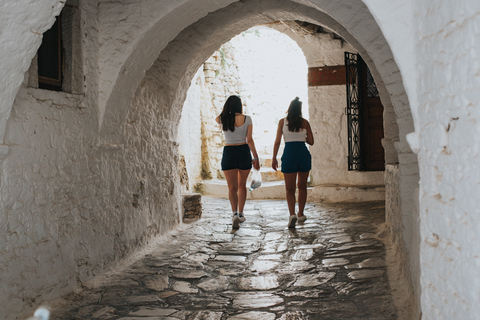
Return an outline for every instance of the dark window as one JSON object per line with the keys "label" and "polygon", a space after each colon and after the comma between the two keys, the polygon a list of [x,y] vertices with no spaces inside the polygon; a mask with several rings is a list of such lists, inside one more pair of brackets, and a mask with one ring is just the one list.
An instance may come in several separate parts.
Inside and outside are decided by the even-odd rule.
{"label": "dark window", "polygon": [[39,88],[60,91],[62,90],[63,66],[63,58],[62,35],[60,17],[58,17],[51,29],[47,30],[43,35],[42,43],[38,51],[38,84]]}

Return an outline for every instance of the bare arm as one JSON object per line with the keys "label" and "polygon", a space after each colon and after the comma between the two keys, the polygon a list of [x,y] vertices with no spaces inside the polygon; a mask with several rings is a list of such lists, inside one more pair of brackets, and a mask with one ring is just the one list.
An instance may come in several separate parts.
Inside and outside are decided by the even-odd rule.
{"label": "bare arm", "polygon": [[247,138],[247,143],[254,157],[254,159],[252,162],[253,165],[256,170],[260,170],[260,166],[257,152],[256,150],[254,141],[252,136],[253,132],[253,124],[249,124],[247,130],[247,135],[246,140]]}
{"label": "bare arm", "polygon": [[309,123],[308,120],[304,120],[306,121],[306,127],[307,133],[306,142],[307,144],[312,145],[314,144],[314,139],[312,131]]}
{"label": "bare arm", "polygon": [[274,143],[274,147],[272,159],[272,168],[276,171],[277,171],[278,165],[277,159],[276,159],[281,142],[282,132],[283,125],[284,119],[281,119],[278,124],[276,138]]}

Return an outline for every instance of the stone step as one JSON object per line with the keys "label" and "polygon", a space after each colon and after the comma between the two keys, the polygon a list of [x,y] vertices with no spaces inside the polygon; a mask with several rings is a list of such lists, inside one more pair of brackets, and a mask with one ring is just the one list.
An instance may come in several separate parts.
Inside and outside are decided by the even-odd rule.
{"label": "stone step", "polygon": [[[262,182],[262,186],[252,191],[247,191],[247,199],[285,199],[285,190],[284,181],[283,180],[279,181],[274,181]],[[228,189],[226,180],[214,179],[210,180],[204,180],[198,184],[198,192],[204,195],[212,196],[222,198],[228,198]],[[249,186],[249,182],[247,182],[247,189]],[[309,192],[312,190],[310,188]]]}
{"label": "stone step", "polygon": [[[385,189],[384,185],[366,186],[338,185],[318,185],[308,189],[308,202],[325,202],[329,203],[350,202],[381,201],[385,200]],[[283,179],[278,181],[271,181],[263,182],[261,187],[247,193],[247,199],[285,199],[285,188]],[[228,198],[228,190],[226,180],[216,179],[211,180],[204,180],[198,184],[198,191],[203,195],[212,196],[222,198]],[[250,183],[247,182],[247,189]]]}
{"label": "stone step", "polygon": [[314,187],[308,198],[309,201],[334,203],[345,202],[354,202],[377,201],[385,201],[385,185],[344,185],[332,184],[330,185],[319,185]]}
{"label": "stone step", "polygon": [[271,168],[272,162],[272,158],[268,156],[261,156],[259,157],[260,161],[260,165],[263,167],[266,167]]}
{"label": "stone step", "polygon": [[[271,168],[272,164],[272,155],[259,155],[259,158],[261,167],[266,167]],[[278,167],[280,168],[281,166],[281,154],[278,155],[280,156],[277,156]]]}
{"label": "stone step", "polygon": [[[283,178],[283,174],[280,170],[274,171],[271,167],[261,166],[260,171],[262,177],[262,181],[264,182],[279,181],[283,181],[284,177]],[[248,181],[250,181],[252,174],[253,170],[252,170],[249,176]]]}

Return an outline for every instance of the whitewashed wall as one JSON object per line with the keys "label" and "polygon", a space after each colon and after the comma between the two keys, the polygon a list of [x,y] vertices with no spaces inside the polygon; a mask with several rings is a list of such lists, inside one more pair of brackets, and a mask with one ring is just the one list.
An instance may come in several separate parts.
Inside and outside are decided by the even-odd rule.
{"label": "whitewashed wall", "polygon": [[9,155],[3,162],[1,197],[3,209],[7,216],[3,215],[0,236],[3,249],[0,270],[2,276],[0,302],[4,314],[21,314],[26,306],[33,307],[45,299],[50,299],[69,292],[105,270],[105,266],[118,260],[142,245],[154,235],[164,232],[179,222],[178,177],[176,165],[169,159],[178,160],[174,140],[169,139],[174,126],[170,124],[169,115],[162,112],[155,96],[155,85],[152,89],[144,85],[133,103],[133,109],[125,129],[126,145],[97,145],[95,130],[95,112],[87,104],[83,96],[23,88],[19,92],[9,121],[5,141],[10,147]]}
{"label": "whitewashed wall", "polygon": [[422,239],[420,250],[422,297],[422,309],[425,319],[477,319],[480,312],[479,298],[480,294],[480,213],[478,195],[480,188],[480,108],[480,59],[478,53],[480,49],[480,2],[463,0],[454,3],[427,0],[414,3],[414,11],[417,17],[416,57],[418,72],[416,83],[418,95],[418,120],[414,133],[408,138],[420,158],[420,227]]}
{"label": "whitewashed wall", "polygon": [[170,120],[179,118],[162,109],[155,78],[147,78],[131,104],[131,111],[121,130],[124,143],[111,145],[98,142],[98,132],[96,51],[99,43],[94,41],[96,33],[96,6],[91,2],[82,6],[82,50],[87,59],[83,67],[87,81],[84,94],[55,92],[27,87],[28,77],[17,94],[6,128],[4,142],[8,149],[1,165],[0,197],[1,201],[0,222],[0,319],[22,319],[40,304],[70,292],[103,272],[113,264],[142,246],[154,236],[165,232],[179,223],[180,202],[177,166],[178,158],[175,139],[176,125]]}
{"label": "whitewashed wall", "polygon": [[182,111],[181,119],[179,125],[178,134],[177,138],[179,143],[179,152],[185,161],[185,168],[188,180],[183,183],[183,192],[194,192],[196,183],[202,179],[201,173],[202,169],[202,146],[203,142],[202,135],[202,108],[206,107],[204,101],[209,99],[204,100],[206,91],[204,69],[200,68],[193,79],[186,98]]}

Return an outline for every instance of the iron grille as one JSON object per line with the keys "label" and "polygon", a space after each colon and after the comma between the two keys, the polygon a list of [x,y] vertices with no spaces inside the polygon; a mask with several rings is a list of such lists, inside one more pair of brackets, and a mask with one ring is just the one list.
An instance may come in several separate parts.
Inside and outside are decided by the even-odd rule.
{"label": "iron grille", "polygon": [[375,82],[373,77],[369,69],[367,67],[366,69],[366,74],[367,72],[366,79],[367,83],[366,84],[367,90],[367,94],[368,98],[375,98],[379,97],[379,93]]}
{"label": "iron grille", "polygon": [[362,144],[363,144],[362,137],[362,101],[359,88],[360,83],[359,79],[361,79],[360,74],[361,73],[360,62],[361,57],[357,54],[345,52],[346,79],[347,101],[347,106],[346,111],[348,127],[348,171],[356,170],[360,171],[364,169],[364,158]]}

